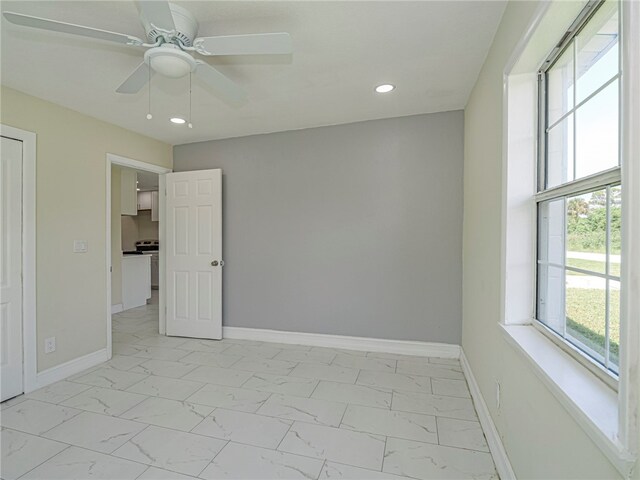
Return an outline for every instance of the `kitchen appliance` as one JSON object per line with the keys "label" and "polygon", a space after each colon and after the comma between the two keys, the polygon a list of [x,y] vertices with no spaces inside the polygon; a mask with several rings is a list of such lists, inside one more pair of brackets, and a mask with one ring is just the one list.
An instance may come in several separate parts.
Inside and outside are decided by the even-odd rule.
{"label": "kitchen appliance", "polygon": [[159,240],[153,239],[149,240],[139,240],[135,242],[136,251],[143,252],[159,252]]}
{"label": "kitchen appliance", "polygon": [[159,240],[155,239],[149,239],[147,240],[140,240],[135,242],[136,251],[142,253],[151,254],[151,285],[152,289],[159,289]]}

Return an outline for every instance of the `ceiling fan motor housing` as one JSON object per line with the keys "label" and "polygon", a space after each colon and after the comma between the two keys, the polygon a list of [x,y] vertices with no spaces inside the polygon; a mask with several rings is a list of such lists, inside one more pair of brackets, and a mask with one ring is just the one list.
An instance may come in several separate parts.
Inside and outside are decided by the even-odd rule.
{"label": "ceiling fan motor housing", "polygon": [[191,72],[194,72],[197,67],[197,63],[193,57],[186,52],[182,51],[179,47],[174,44],[165,44],[150,49],[145,52],[144,58],[145,62],[155,71],[165,76],[172,78],[180,78]]}
{"label": "ceiling fan motor housing", "polygon": [[[178,40],[184,46],[191,47],[198,31],[198,24],[194,16],[186,9],[170,2],[169,5],[176,29],[173,38]],[[140,19],[145,29],[147,38],[150,43],[156,43],[159,39],[164,37],[164,32],[156,28],[141,14]]]}

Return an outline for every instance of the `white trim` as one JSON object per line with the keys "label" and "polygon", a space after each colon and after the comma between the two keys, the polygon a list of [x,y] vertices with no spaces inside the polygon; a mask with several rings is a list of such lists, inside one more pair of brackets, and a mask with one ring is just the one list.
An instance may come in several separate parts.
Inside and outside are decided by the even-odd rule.
{"label": "white trim", "polygon": [[[166,213],[166,174],[159,175],[158,208],[159,229],[158,236],[160,246],[166,245]],[[166,292],[166,250],[159,251],[159,264],[158,268],[159,278],[159,292]],[[159,294],[159,332],[162,336],[166,334],[166,294]]]}
{"label": "white trim", "polygon": [[4,125],[0,125],[0,135],[20,140],[23,144],[22,163],[23,167],[22,176],[23,187],[22,192],[22,225],[23,233],[22,244],[23,256],[22,261],[23,293],[23,389],[26,393],[35,389],[37,372],[36,291],[36,139],[35,133]]}
{"label": "white trim", "polygon": [[158,174],[163,174],[172,172],[171,168],[164,167],[157,165],[141,161],[136,160],[121,156],[115,154],[107,153],[107,160],[113,164],[135,169],[142,170]]}
{"label": "white trim", "polygon": [[[537,7],[527,28],[524,34],[517,43],[505,65],[503,72],[503,76],[505,77],[511,74],[526,48],[542,22],[551,6],[551,2],[541,2]],[[503,116],[507,110],[505,104],[503,102]],[[506,152],[505,144],[503,142],[503,152]]]}
{"label": "white trim", "polygon": [[516,476],[513,470],[498,431],[492,419],[486,403],[463,350],[461,348],[460,355],[460,360],[463,372],[468,384],[471,395],[482,429],[484,433],[499,476],[501,480],[515,480]]}
{"label": "white trim", "polygon": [[123,311],[123,304],[121,303],[117,304],[113,304],[111,307],[111,313],[112,315]]}
{"label": "white trim", "polygon": [[107,310],[106,315],[107,319],[106,332],[106,344],[107,358],[109,361],[112,357],[112,314],[111,310],[112,294],[112,274],[111,251],[111,182],[111,169],[112,163],[109,157],[110,154],[107,154],[106,169],[106,239],[105,248],[106,274],[107,278],[106,283],[106,306]]}
{"label": "white trim", "polygon": [[[542,334],[558,348],[578,362],[583,367],[595,375],[610,388],[617,392],[619,384],[619,380],[614,373],[604,367],[604,365],[595,362],[589,355],[589,351],[593,352],[592,355],[596,354],[590,347],[581,342],[577,338],[566,339],[539,320],[534,318],[530,326]],[[580,342],[580,346],[575,344]]]}
{"label": "white trim", "polygon": [[507,343],[526,358],[536,375],[621,474],[625,479],[629,476],[635,460],[634,455],[625,448],[618,438],[618,399],[616,393],[583,366],[559,348],[545,336],[532,326],[500,326]]}
{"label": "white trim", "polygon": [[[503,116],[503,142],[502,243],[500,299],[500,324],[507,342],[532,363],[534,372],[585,432],[624,476],[638,451],[638,441],[640,390],[638,371],[640,363],[640,324],[631,320],[640,318],[640,262],[640,187],[640,137],[634,134],[640,127],[640,52],[637,48],[640,38],[640,3],[620,1],[622,23],[621,38],[622,66],[621,153],[623,160],[619,172],[615,169],[609,172],[610,178],[621,178],[624,186],[622,232],[621,313],[621,349],[619,384],[617,396],[581,363],[570,358],[567,352],[536,330],[537,324],[531,325],[535,303],[536,227],[534,200],[550,195],[550,191],[537,194],[537,182],[523,181],[528,184],[514,188],[531,189],[531,201],[527,204],[512,196],[514,190],[509,180],[522,177],[513,169],[525,164],[525,155],[531,158],[530,164],[535,166],[538,143],[529,139],[534,137],[539,125],[532,123],[526,142],[511,143],[511,133],[522,135],[518,121],[531,122],[530,112],[526,112],[527,118],[517,119],[509,116],[513,90],[512,79],[533,74],[540,68],[533,68],[539,53],[548,54],[543,45],[569,18],[573,9],[582,8],[580,3],[549,2],[539,7],[527,31],[514,50],[504,69]],[[571,186],[583,188],[595,185],[599,178],[583,178]],[[568,378],[574,378],[574,386],[564,383],[560,371],[570,372]],[[563,364],[560,368],[548,360],[555,357]],[[554,190],[553,195],[566,193],[559,187]],[[609,418],[602,419],[603,412],[609,413]],[[522,114],[522,104],[516,112]],[[546,351],[546,355],[532,353]],[[577,381],[582,388],[574,387]],[[521,226],[528,221],[530,226]]]}
{"label": "white trim", "polygon": [[[111,165],[117,165],[136,169],[146,171],[160,175],[160,185],[164,185],[162,175],[171,172],[171,169],[153,164],[124,157],[115,154],[107,153],[105,165],[106,171],[106,242],[105,254],[107,302],[106,320],[107,336],[107,360],[112,357],[112,316],[111,267]],[[159,195],[159,224],[160,228],[159,235],[160,244],[159,257],[159,266],[160,278],[159,287],[160,307],[164,305],[165,283],[163,279],[165,255],[163,246],[164,232],[164,196]],[[163,327],[166,321],[164,308],[159,308],[159,323],[160,333],[164,333]]]}
{"label": "white trim", "polygon": [[459,358],[461,346],[452,344],[372,338],[311,333],[307,333],[238,327],[223,327],[223,338],[250,340],[290,344],[294,344],[376,352],[381,352],[405,355],[438,357],[443,358]]}
{"label": "white trim", "polygon": [[500,322],[512,324],[528,324],[533,316],[535,308],[536,205],[532,197],[535,192],[536,176],[535,168],[536,148],[537,144],[535,131],[536,119],[536,88],[537,83],[535,75],[522,73],[515,75],[505,75],[503,88],[506,116],[504,120],[503,184],[502,194],[501,239],[501,270],[510,274],[501,276],[500,287]]}
{"label": "white trim", "polygon": [[568,182],[539,192],[534,195],[535,201],[538,203],[552,199],[565,197],[582,193],[605,187],[611,184],[621,183],[621,167],[615,167],[607,170],[585,177]]}
{"label": "white trim", "polygon": [[623,187],[622,212],[622,258],[620,318],[625,320],[621,325],[620,337],[619,394],[619,438],[629,451],[637,456],[639,447],[638,442],[640,399],[640,390],[638,370],[640,366],[640,278],[640,194],[640,137],[637,133],[640,129],[640,48],[640,3],[632,1],[625,1],[621,3],[622,13],[622,103],[621,118],[622,134],[621,151],[623,158],[621,169]]}
{"label": "white trim", "polygon": [[80,357],[79,357],[59,365],[55,366],[37,374],[36,381],[33,390],[44,387],[51,384],[65,379],[72,375],[76,374],[107,361],[108,359],[108,353],[106,348],[94,352]]}

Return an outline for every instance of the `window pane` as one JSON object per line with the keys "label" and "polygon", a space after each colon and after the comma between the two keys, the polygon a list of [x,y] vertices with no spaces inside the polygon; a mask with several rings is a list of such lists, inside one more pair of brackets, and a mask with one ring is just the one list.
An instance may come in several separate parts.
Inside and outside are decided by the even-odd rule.
{"label": "window pane", "polygon": [[[606,189],[567,198],[566,204],[567,226],[567,265],[589,271],[606,274],[606,234],[607,230],[606,203]],[[568,275],[576,274],[576,272],[568,271]]]}
{"label": "window pane", "polygon": [[565,250],[564,240],[565,232],[565,207],[564,198],[540,203],[538,208],[539,228],[538,253],[538,259],[543,262],[560,265],[564,265]]}
{"label": "window pane", "polygon": [[579,103],[618,73],[618,14],[617,3],[613,1],[608,1],[600,7],[596,13],[576,38],[577,46],[577,102]]}
{"label": "window pane", "polygon": [[546,325],[561,335],[564,334],[565,313],[564,302],[565,271],[563,267],[565,252],[564,240],[565,234],[565,204],[564,199],[556,199],[556,200],[541,202],[538,207],[539,226],[538,231],[538,291],[537,318]]}
{"label": "window pane", "polygon": [[552,266],[545,264],[538,264],[538,288],[537,319],[560,335],[564,334],[565,313],[564,306],[564,296],[565,288],[564,269],[559,267]]}
{"label": "window pane", "polygon": [[566,338],[580,349],[601,363],[604,363],[605,344],[606,306],[606,279],[594,276],[579,274],[581,275],[567,275],[566,280]]}
{"label": "window pane", "polygon": [[547,73],[547,87],[548,91],[547,100],[547,105],[548,125],[552,125],[563,115],[573,107],[574,88],[573,73],[573,57],[574,45],[572,41],[571,43]]}
{"label": "window pane", "polygon": [[614,280],[610,280],[609,287],[609,363],[610,361],[609,367],[614,373],[619,373],[619,353],[620,331],[620,282]]}
{"label": "window pane", "polygon": [[583,193],[582,185],[570,183],[620,166],[619,137],[620,68],[619,59],[619,1],[607,0],[595,7],[591,3],[586,10],[586,22],[577,29],[567,32],[568,41],[566,49],[551,66],[545,68],[544,85],[544,135],[540,158],[544,190],[567,184],[561,197],[538,202],[537,285],[536,317],[549,328],[614,374],[618,373],[620,341],[621,185],[600,186],[598,191]]}
{"label": "window pane", "polygon": [[618,154],[618,81],[615,81],[597,95],[576,110],[576,167],[575,178],[581,178],[619,165]]}
{"label": "window pane", "polygon": [[553,187],[574,179],[573,166],[574,155],[573,148],[573,114],[567,117],[551,129],[547,135],[547,161],[546,172],[547,188]]}
{"label": "window pane", "polygon": [[610,274],[617,276],[620,276],[620,269],[621,237],[621,216],[622,190],[620,185],[610,188],[610,197],[609,201],[610,209],[610,257],[611,267]]}

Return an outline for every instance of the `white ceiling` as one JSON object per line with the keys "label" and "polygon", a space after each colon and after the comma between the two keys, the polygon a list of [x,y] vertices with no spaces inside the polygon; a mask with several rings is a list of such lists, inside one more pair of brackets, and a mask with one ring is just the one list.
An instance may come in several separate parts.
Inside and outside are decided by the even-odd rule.
{"label": "white ceiling", "polygon": [[[151,93],[153,120],[146,120],[148,93],[146,86],[136,95],[117,94],[114,89],[140,64],[144,50],[79,37],[18,27],[1,19],[1,81],[7,86],[172,144],[181,144],[207,140],[463,108],[478,75],[504,9],[504,1],[345,1],[248,2],[237,1],[178,1],[199,19],[199,36],[287,31],[292,35],[294,55],[274,58],[244,57],[204,58],[246,89],[249,101],[241,107],[228,106],[194,76],[193,83],[193,129],[168,123],[169,116],[188,114],[188,77],[176,80],[154,76]],[[1,9],[145,37],[134,3],[126,1],[62,1],[30,2],[2,0]],[[374,85],[393,82],[398,88],[386,96],[373,93]]]}

